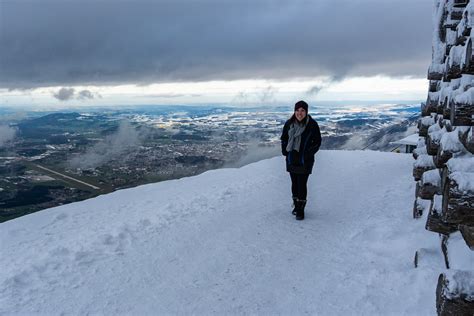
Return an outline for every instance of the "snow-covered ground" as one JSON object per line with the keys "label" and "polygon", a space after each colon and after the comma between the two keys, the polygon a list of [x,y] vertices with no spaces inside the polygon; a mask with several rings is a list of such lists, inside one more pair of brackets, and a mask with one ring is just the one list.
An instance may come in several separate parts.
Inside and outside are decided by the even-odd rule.
{"label": "snow-covered ground", "polygon": [[[210,171],[201,175],[123,190],[85,201],[50,209],[0,224],[0,314],[86,314],[90,313],[109,314],[304,314],[335,315],[388,314],[435,315],[435,291],[438,274],[444,271],[438,235],[424,230],[425,219],[413,220],[414,183],[411,175],[413,160],[412,155],[363,151],[322,151],[317,154],[314,172],[309,181],[309,200],[304,221],[296,221],[291,214],[290,178],[284,170],[284,157],[272,158],[237,169],[225,169]],[[422,248],[419,267],[414,269],[413,258],[416,250]]]}

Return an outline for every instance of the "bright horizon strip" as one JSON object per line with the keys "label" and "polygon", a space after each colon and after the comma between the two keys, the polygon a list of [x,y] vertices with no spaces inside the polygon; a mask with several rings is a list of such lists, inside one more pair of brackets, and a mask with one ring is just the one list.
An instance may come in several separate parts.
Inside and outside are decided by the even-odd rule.
{"label": "bright horizon strip", "polygon": [[[334,83],[327,77],[309,78],[286,80],[270,80],[258,79],[223,81],[157,83],[146,85],[127,84],[111,86],[63,86],[69,88],[74,88],[76,93],[82,90],[90,90],[96,97],[92,99],[73,99],[65,101],[58,100],[52,96],[62,87],[44,87],[28,90],[14,90],[0,89],[0,106],[31,105],[56,106],[103,106],[145,104],[179,104],[224,103],[233,104],[291,102],[297,99],[304,99],[310,102],[325,101],[348,101],[421,100],[426,98],[428,87],[428,80],[424,79],[406,77],[402,78],[392,78],[384,76],[352,77]],[[322,88],[317,94],[307,93],[313,86]]]}

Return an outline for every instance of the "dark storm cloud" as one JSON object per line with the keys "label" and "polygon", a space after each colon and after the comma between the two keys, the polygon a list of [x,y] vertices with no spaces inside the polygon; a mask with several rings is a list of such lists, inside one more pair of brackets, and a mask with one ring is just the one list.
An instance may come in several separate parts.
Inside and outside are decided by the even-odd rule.
{"label": "dark storm cloud", "polygon": [[312,87],[306,92],[306,94],[315,96],[316,95],[325,87],[321,85],[317,85]]}
{"label": "dark storm cloud", "polygon": [[164,81],[258,78],[279,79],[308,76],[328,75],[334,78],[341,78],[347,75],[372,75],[376,74],[424,76],[431,56],[431,26],[432,0],[368,0],[268,1],[192,0],[160,1],[145,0],[131,1],[80,1],[34,0],[12,1],[0,1],[0,87],[15,88],[55,85],[134,83],[143,84]]}
{"label": "dark storm cloud", "polygon": [[94,97],[94,96],[92,92],[88,90],[82,90],[78,92],[78,99],[83,99],[81,100],[89,99],[93,99]]}
{"label": "dark storm cloud", "polygon": [[75,94],[74,88],[64,88],[64,87],[58,90],[58,92],[54,93],[53,92],[53,97],[61,101],[66,101],[72,99],[74,96],[74,92]]}
{"label": "dark storm cloud", "polygon": [[94,99],[95,96],[100,97],[98,93],[94,95],[91,91],[87,90],[82,90],[76,93],[74,88],[70,88],[62,87],[57,92],[53,92],[52,95],[55,98],[61,101],[66,101],[74,99],[83,100],[90,99]]}

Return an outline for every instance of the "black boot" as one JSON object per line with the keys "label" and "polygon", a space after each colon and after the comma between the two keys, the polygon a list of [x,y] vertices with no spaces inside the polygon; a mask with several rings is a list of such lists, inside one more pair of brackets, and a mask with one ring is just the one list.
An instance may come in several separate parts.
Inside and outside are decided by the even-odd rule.
{"label": "black boot", "polygon": [[299,200],[298,198],[297,202],[296,213],[296,220],[303,220],[304,218],[304,209],[306,204],[306,200]]}
{"label": "black boot", "polygon": [[298,199],[294,196],[292,197],[293,201],[293,207],[294,207],[292,211],[292,214],[295,215],[296,215],[296,211],[297,201]]}

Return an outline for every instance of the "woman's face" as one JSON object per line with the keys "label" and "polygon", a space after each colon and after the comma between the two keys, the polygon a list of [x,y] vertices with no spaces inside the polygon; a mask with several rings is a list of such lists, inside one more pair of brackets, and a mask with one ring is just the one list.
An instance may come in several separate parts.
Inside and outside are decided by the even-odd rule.
{"label": "woman's face", "polygon": [[294,111],[295,117],[296,117],[298,121],[302,121],[306,116],[306,112],[304,108],[301,107]]}

